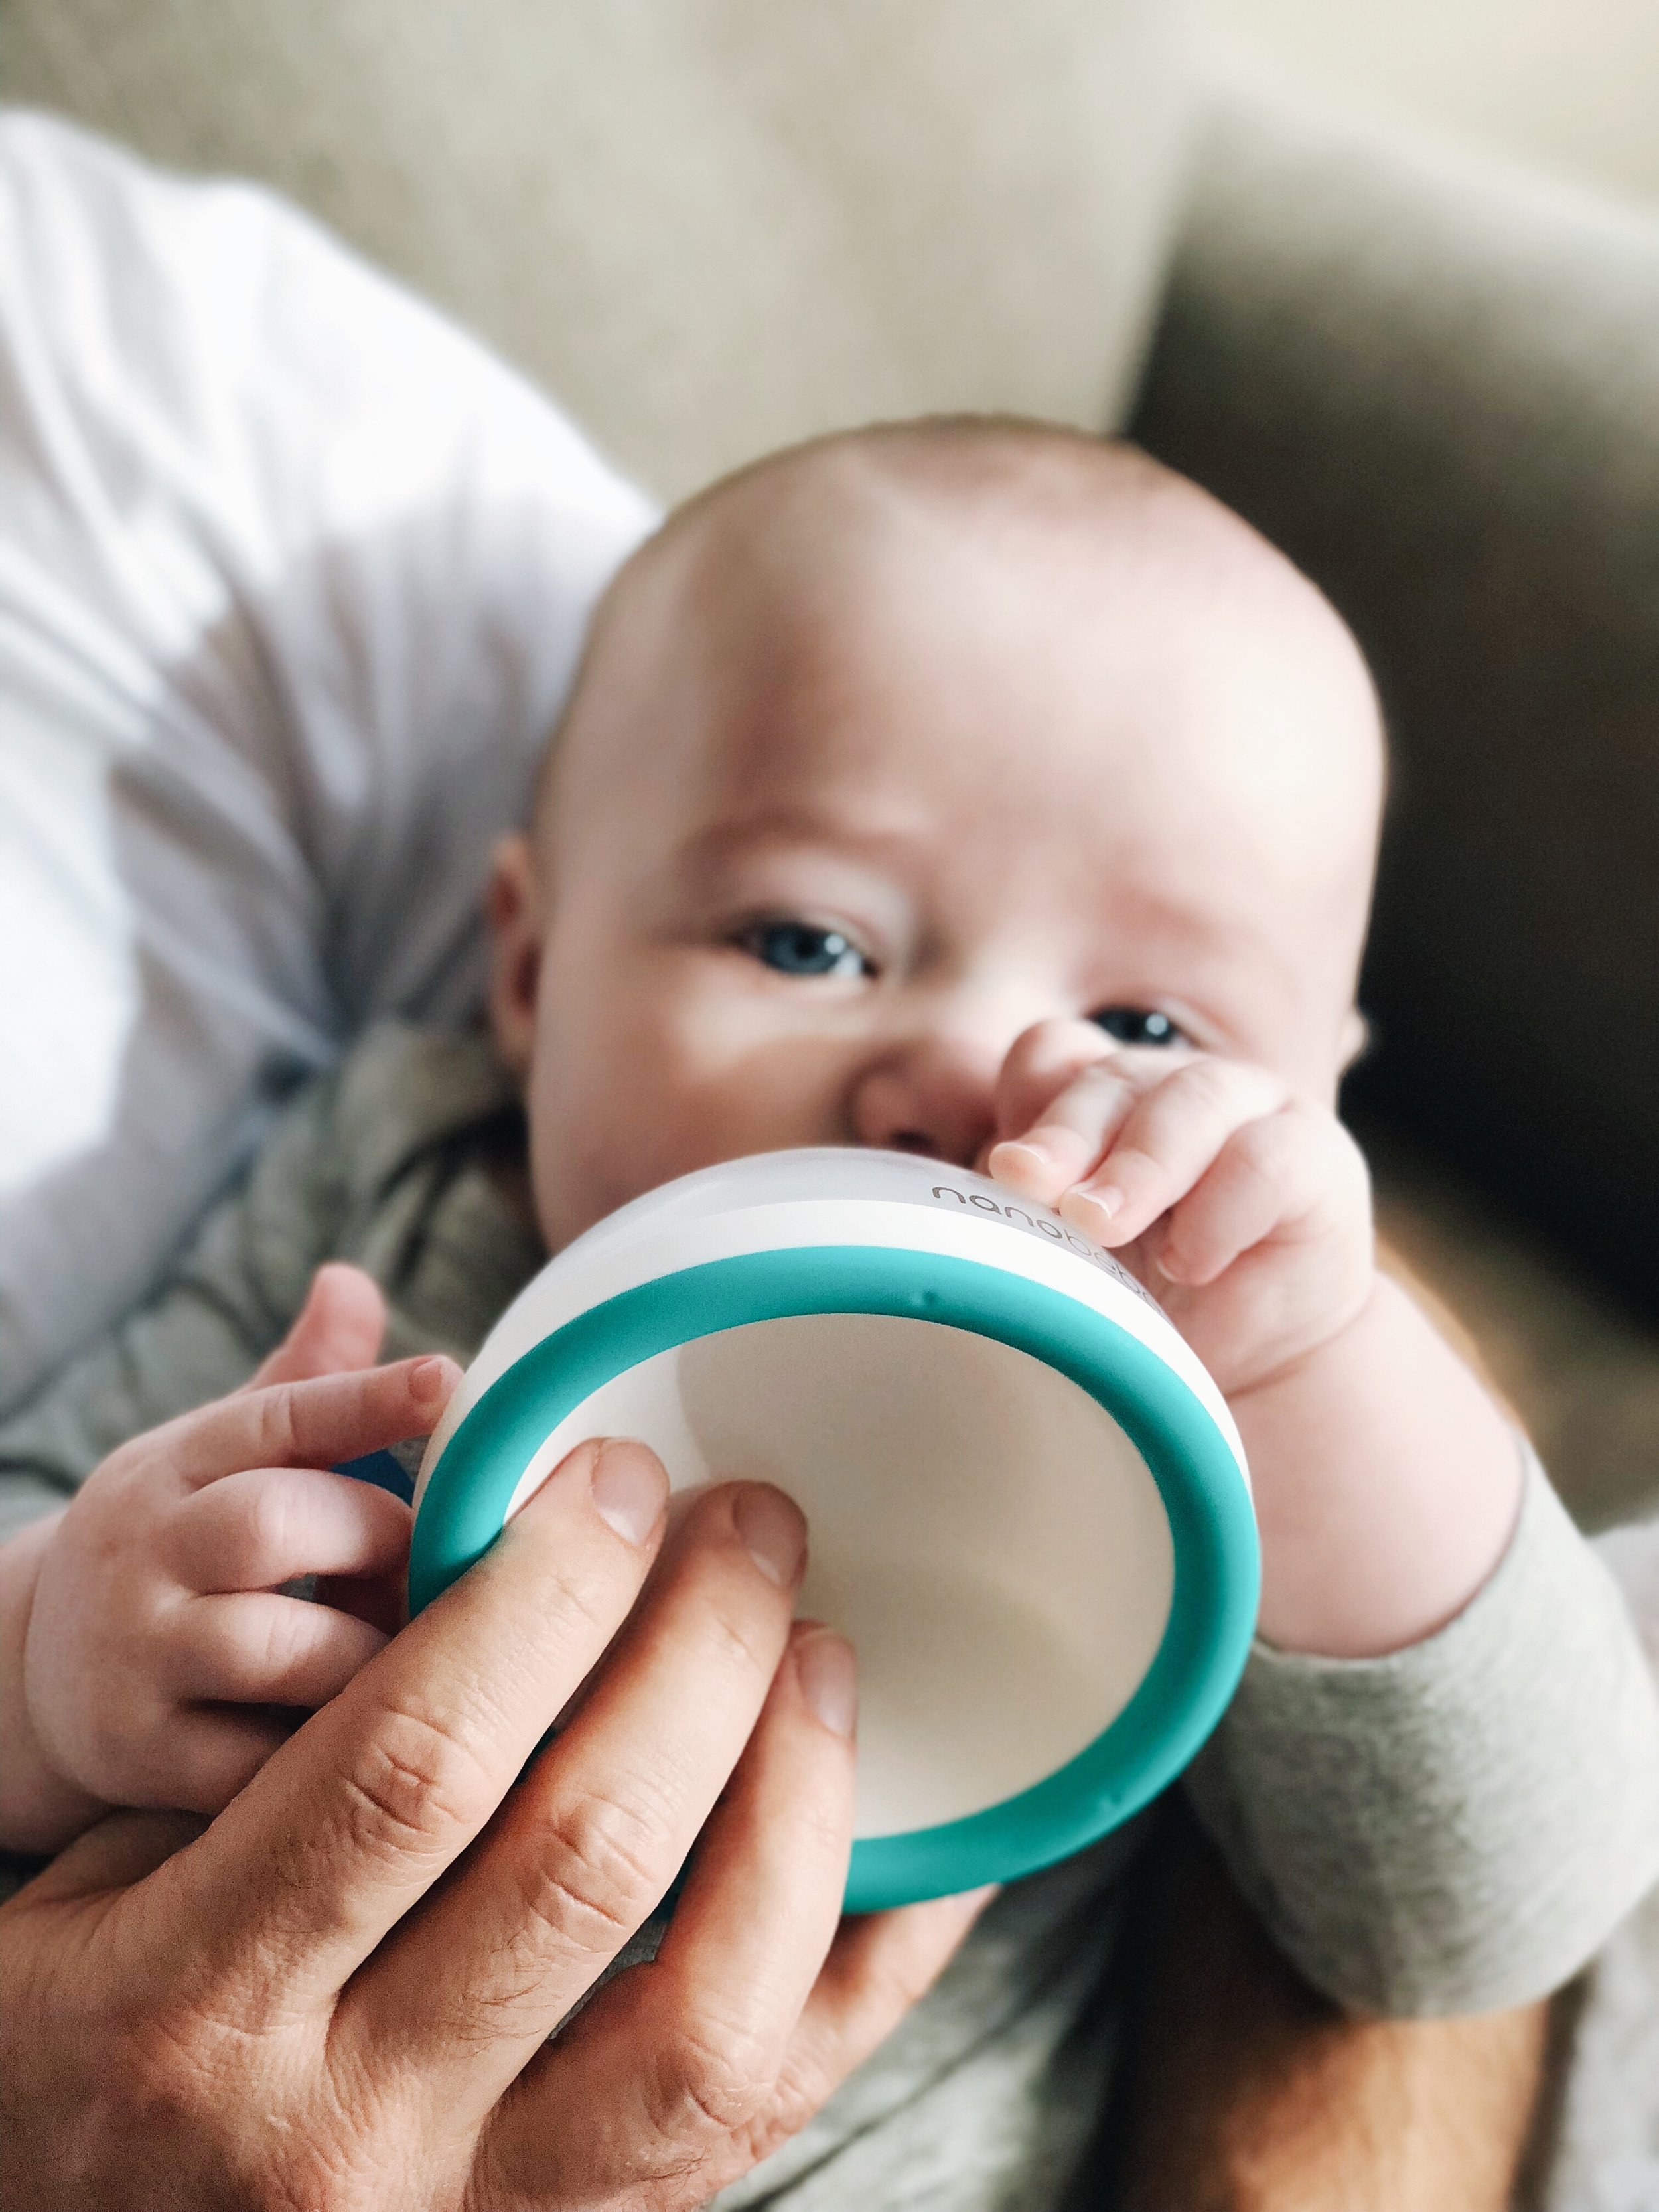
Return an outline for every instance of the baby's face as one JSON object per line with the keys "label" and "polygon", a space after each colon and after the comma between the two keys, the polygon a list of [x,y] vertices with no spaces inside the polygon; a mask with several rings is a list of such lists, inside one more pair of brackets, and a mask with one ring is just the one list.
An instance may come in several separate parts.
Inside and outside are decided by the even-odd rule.
{"label": "baby's face", "polygon": [[1291,574],[1184,580],[1179,557],[1143,566],[1125,544],[1078,556],[941,526],[901,506],[826,545],[803,523],[755,558],[735,535],[661,558],[612,623],[567,736],[548,827],[502,849],[492,900],[498,939],[497,1038],[526,1079],[536,1212],[553,1250],[623,1202],[683,1172],[742,1154],[803,1145],[890,1146],[969,1164],[993,1134],[993,1086],[1011,1045],[1035,1023],[1079,1017],[1124,1042],[1252,1060],[1329,1103],[1356,1033],[1352,1000],[1370,887],[1381,770],[1374,702],[1359,658],[1334,616]]}

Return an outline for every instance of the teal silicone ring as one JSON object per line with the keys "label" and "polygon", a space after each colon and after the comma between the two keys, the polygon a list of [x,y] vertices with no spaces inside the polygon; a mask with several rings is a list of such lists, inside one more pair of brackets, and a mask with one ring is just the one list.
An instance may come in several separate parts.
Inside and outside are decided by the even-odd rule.
{"label": "teal silicone ring", "polygon": [[830,1246],[778,1249],[717,1260],[648,1280],[583,1313],[533,1347],[493,1382],[458,1426],[428,1480],[412,1536],[409,1585],[411,1612],[419,1612],[480,1556],[497,1535],[523,1470],[561,1419],[607,1381],[669,1347],[751,1322],[811,1314],[858,1313],[926,1320],[996,1339],[1052,1366],[1102,1404],[1137,1445],[1159,1490],[1174,1542],[1174,1587],[1166,1630],[1146,1674],[1118,1717],[1065,1765],[1022,1793],[958,1821],[855,1843],[845,1899],[848,1911],[867,1912],[1015,1878],[1069,1856],[1131,1817],[1185,1767],[1221,1717],[1243,1665],[1255,1620],[1260,1557],[1248,1491],[1225,1437],[1196,1395],[1140,1340],[1087,1305],[1024,1277],[963,1258],[889,1248]]}

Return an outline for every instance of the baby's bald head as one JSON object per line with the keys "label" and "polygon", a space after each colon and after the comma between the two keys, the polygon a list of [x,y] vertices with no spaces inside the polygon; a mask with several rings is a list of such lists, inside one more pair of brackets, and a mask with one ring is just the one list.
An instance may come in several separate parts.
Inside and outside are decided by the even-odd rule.
{"label": "baby's bald head", "polygon": [[[524,878],[543,948],[550,1060],[574,1071],[591,1033],[629,1030],[629,1053],[545,1118],[570,1128],[589,1096],[623,1089],[641,1066],[716,1060],[700,1103],[680,1097],[684,1145],[663,1144],[646,1181],[609,1176],[607,1132],[571,1153],[583,1182],[612,1203],[687,1164],[782,1144],[862,1141],[858,1068],[908,1054],[992,1066],[1033,1021],[1091,1014],[1116,1036],[1146,1020],[1204,1048],[1263,1063],[1328,1100],[1354,1040],[1353,990],[1369,902],[1383,774],[1379,714],[1361,655],[1331,605],[1279,552],[1211,497],[1130,447],[1020,422],[942,421],[836,435],[754,465],[682,507],[622,570],[602,604],[540,799]],[[789,969],[808,945],[845,963],[846,991],[826,968]]]}
{"label": "baby's bald head", "polygon": [[1259,731],[1237,769],[1279,778],[1298,739],[1324,755],[1311,769],[1336,815],[1347,806],[1362,854],[1374,843],[1383,769],[1381,727],[1369,676],[1352,637],[1325,598],[1276,549],[1218,501],[1133,447],[1054,427],[985,416],[881,426],[827,437],[763,459],[720,481],[676,510],[619,573],[602,603],[544,787],[565,787],[573,805],[587,775],[614,785],[635,747],[648,774],[664,765],[661,690],[726,657],[756,668],[815,642],[823,680],[834,684],[836,655],[894,593],[945,594],[972,569],[1048,599],[1057,618],[1098,630],[1131,621],[1148,626],[1147,644],[1190,657],[1204,625],[1217,637],[1253,630],[1262,649],[1301,660],[1308,684],[1323,683],[1340,711],[1314,732],[1281,728],[1276,763],[1268,732]]}

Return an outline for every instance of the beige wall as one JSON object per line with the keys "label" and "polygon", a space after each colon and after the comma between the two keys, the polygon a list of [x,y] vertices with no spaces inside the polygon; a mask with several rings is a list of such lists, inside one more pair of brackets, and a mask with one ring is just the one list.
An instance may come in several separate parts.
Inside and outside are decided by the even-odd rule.
{"label": "beige wall", "polygon": [[1212,34],[1225,51],[1281,81],[1340,98],[1345,106],[1426,125],[1441,137],[1481,147],[1659,203],[1659,0],[1204,0]]}

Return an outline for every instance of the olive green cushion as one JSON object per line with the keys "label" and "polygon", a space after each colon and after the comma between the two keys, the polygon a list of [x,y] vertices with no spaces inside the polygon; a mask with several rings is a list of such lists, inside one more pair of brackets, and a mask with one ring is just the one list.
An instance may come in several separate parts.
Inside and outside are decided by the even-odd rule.
{"label": "olive green cushion", "polygon": [[1391,728],[1396,775],[1366,988],[1379,1042],[1363,1087],[1649,1303],[1659,1297],[1659,216],[1392,145],[1325,120],[1237,100],[1222,105],[1205,143],[1135,428],[1151,447],[1249,515],[1325,586],[1353,623],[1377,674]]}

